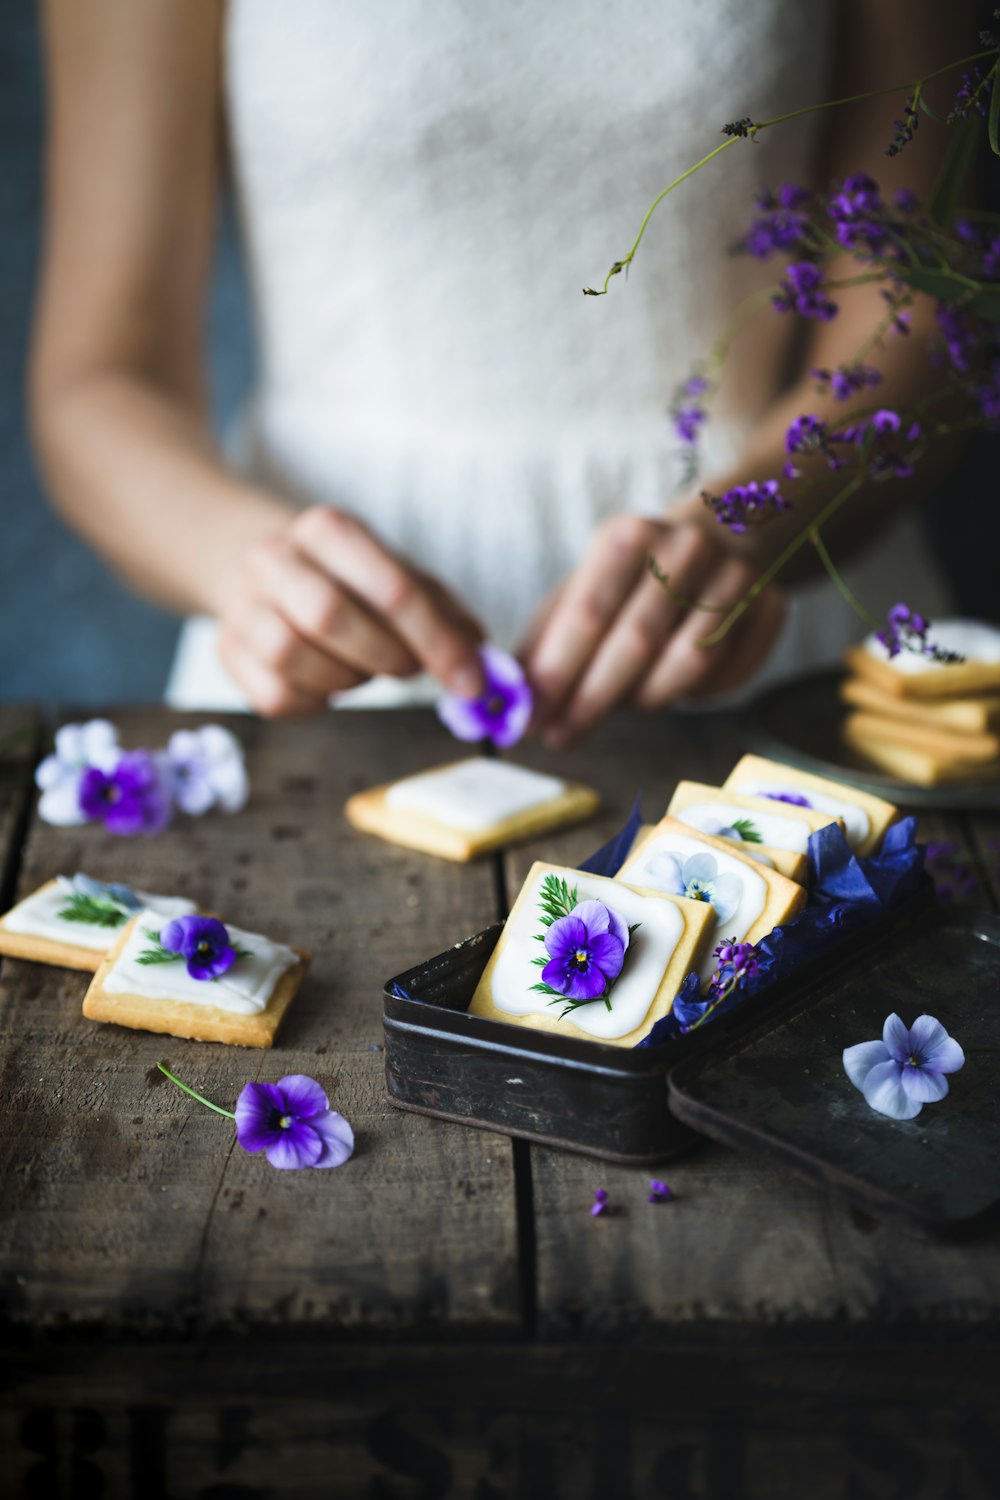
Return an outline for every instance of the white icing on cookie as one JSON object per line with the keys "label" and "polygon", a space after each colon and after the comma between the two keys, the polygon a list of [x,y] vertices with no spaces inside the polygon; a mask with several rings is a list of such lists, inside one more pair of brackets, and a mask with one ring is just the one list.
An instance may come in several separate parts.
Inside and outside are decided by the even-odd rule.
{"label": "white icing on cookie", "polygon": [[138,956],[152,945],[148,932],[158,935],[165,922],[156,912],[141,912],[122,952],[102,984],[105,992],[212,1006],[238,1014],[250,1015],[263,1012],[280,977],[298,961],[294,951],[263,936],[226,925],[232,946],[248,950],[248,955],[239,957],[231,969],[216,980],[195,980],[188,976],[185,959],[145,966],[137,962]]}
{"label": "white icing on cookie", "polygon": [[[867,838],[871,828],[870,819],[864,809],[858,805],[832,796],[809,785],[801,785],[790,778],[787,782],[761,782],[750,779],[730,783],[733,790],[742,794],[765,797],[772,793],[789,792],[802,796],[812,809],[829,813],[843,820],[848,843],[854,848]],[[791,806],[795,804],[781,804]]]}
{"label": "white icing on cookie", "polygon": [[386,806],[419,813],[451,828],[471,833],[481,833],[510,818],[553,800],[563,793],[566,784],[559,779],[519,766],[486,758],[476,758],[455,765],[409,777],[392,785],[385,794]]}
{"label": "white icing on cookie", "polygon": [[[630,862],[623,876],[629,883],[678,895],[690,895],[689,889],[684,888],[684,876],[692,873],[691,860],[700,856],[698,873],[704,864],[709,880],[698,880],[699,887],[706,887],[707,899],[719,913],[708,944],[708,954],[701,967],[702,978],[708,979],[717,967],[711,951],[724,939],[734,938],[739,942],[763,913],[768,898],[768,887],[763,877],[750,869],[739,859],[697,839],[666,831],[650,837],[642,846],[635,863]],[[715,883],[723,899],[715,899]],[[682,888],[678,889],[677,876],[681,878]],[[712,865],[710,871],[706,863],[709,859]]]}
{"label": "white icing on cookie", "polygon": [[[126,917],[118,927],[109,928],[60,918],[57,913],[67,905],[68,891],[54,883],[32,894],[3,917],[1,925],[10,931],[79,947],[99,953],[110,951],[130,917]],[[195,904],[185,899],[168,897],[137,891],[136,895],[147,908],[166,919],[192,913],[197,909]]]}
{"label": "white icing on cookie", "polygon": [[[987,665],[1000,665],[1000,629],[984,622],[962,619],[933,621],[927,636],[928,643],[960,654],[966,661]],[[886,649],[873,632],[862,644],[868,653],[903,675],[918,675],[931,670],[948,670],[945,666],[928,657],[904,650],[891,659]]]}
{"label": "white icing on cookie", "polygon": [[731,827],[738,821],[749,820],[760,835],[760,842],[776,849],[805,853],[808,847],[808,837],[812,830],[807,822],[793,815],[794,810],[789,806],[789,816],[775,815],[720,801],[694,803],[673,811],[670,815],[699,831],[718,836],[720,828]]}
{"label": "white icing on cookie", "polygon": [[[684,916],[674,903],[653,897],[644,897],[622,885],[609,886],[606,880],[581,874],[571,877],[581,902],[592,898],[612,907],[628,925],[642,924],[631,940],[621,975],[615,983],[610,1012],[600,998],[572,1011],[572,1024],[597,1039],[619,1038],[639,1027],[647,1016],[670,960],[685,931]],[[530,990],[540,980],[541,968],[531,962],[545,951],[534,935],[543,930],[539,921],[539,899],[544,872],[538,877],[513,929],[508,930],[492,976],[492,1000],[497,1009],[511,1015],[543,1014],[558,1017],[565,1002]]]}

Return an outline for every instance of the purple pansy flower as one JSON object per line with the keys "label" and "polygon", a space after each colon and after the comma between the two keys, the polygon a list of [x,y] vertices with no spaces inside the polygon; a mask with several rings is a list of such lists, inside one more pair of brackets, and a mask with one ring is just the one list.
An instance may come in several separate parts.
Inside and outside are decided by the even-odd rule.
{"label": "purple pansy flower", "polygon": [[480,647],[480,656],[486,683],[485,691],[476,699],[465,699],[453,694],[445,694],[439,700],[437,708],[440,719],[455,736],[464,741],[479,741],[487,738],[500,748],[510,747],[522,738],[531,716],[533,701],[532,690],[520,665],[510,654],[487,642]]}
{"label": "purple pansy flower", "polygon": [[588,900],[577,905],[570,914],[553,922],[545,934],[544,945],[550,959],[541,972],[542,983],[573,1000],[583,1002],[599,999],[621,972],[629,942],[628,926],[617,913],[600,901]]}
{"label": "purple pansy flower", "polygon": [[665,1181],[654,1179],[650,1181],[650,1191],[646,1200],[651,1203],[664,1203],[672,1200],[674,1195],[671,1188]]}
{"label": "purple pansy flower", "polygon": [[178,730],[171,735],[167,745],[166,756],[174,800],[185,813],[197,816],[216,806],[229,813],[241,810],[246,805],[249,789],[242,748],[236,737],[220,725],[212,724],[193,730]]}
{"label": "purple pansy flower", "polygon": [[194,914],[181,916],[166,923],[160,931],[159,938],[161,946],[169,952],[178,954],[186,960],[188,974],[193,980],[206,981],[218,978],[232,967],[238,955],[230,940],[226,927],[218,919]]}
{"label": "purple pansy flower", "polygon": [[338,1167],[348,1160],[354,1150],[354,1135],[348,1120],[330,1108],[328,1097],[317,1082],[305,1075],[295,1074],[281,1078],[277,1084],[249,1081],[240,1093],[234,1110],[238,1143],[249,1153],[264,1151],[270,1164],[277,1169],[290,1170],[306,1167],[329,1168]]}
{"label": "purple pansy flower", "polygon": [[591,1216],[596,1217],[602,1216],[607,1212],[609,1195],[606,1189],[599,1188],[594,1190],[594,1201],[590,1209]]}
{"label": "purple pansy flower", "polygon": [[172,808],[168,782],[159,758],[144,750],[121,752],[110,771],[93,764],[82,773],[79,785],[79,807],[88,819],[101,821],[110,833],[123,836],[159,833],[170,823]]}
{"label": "purple pansy flower", "polygon": [[95,719],[82,723],[65,724],[56,731],[54,752],[41,761],[35,773],[36,783],[42,793],[37,811],[43,820],[58,826],[74,826],[86,822],[86,815],[80,805],[80,785],[85,771],[92,766],[110,773],[121,754],[116,728],[108,720]]}
{"label": "purple pansy flower", "polygon": [[798,793],[787,791],[764,791],[759,794],[768,799],[782,802],[791,805],[807,808],[811,808],[812,804],[806,797]]}
{"label": "purple pansy flower", "polygon": [[848,1078],[862,1093],[872,1109],[893,1119],[908,1120],[916,1117],[925,1103],[939,1101],[950,1091],[946,1075],[961,1069],[965,1061],[963,1049],[936,1019],[928,1015],[920,1015],[909,1030],[896,1013],[885,1020],[882,1040],[858,1044],[844,1050],[843,1061]]}

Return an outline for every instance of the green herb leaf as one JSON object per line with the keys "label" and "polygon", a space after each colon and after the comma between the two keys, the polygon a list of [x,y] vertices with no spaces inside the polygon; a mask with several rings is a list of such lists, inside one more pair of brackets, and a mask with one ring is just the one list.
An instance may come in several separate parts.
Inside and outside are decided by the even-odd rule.
{"label": "green herb leaf", "polygon": [[180,954],[165,949],[160,941],[159,934],[151,929],[143,928],[143,935],[151,942],[151,947],[144,950],[136,956],[136,962],[144,966],[175,961],[181,958]]}
{"label": "green herb leaf", "polygon": [[72,892],[66,896],[66,904],[57,911],[58,919],[107,928],[114,928],[124,925],[133,914],[110,898],[102,898],[85,895],[79,892]]}
{"label": "green herb leaf", "polygon": [[1000,156],[1000,64],[994,64],[993,79],[988,120],[988,136],[990,146],[994,154]]}
{"label": "green herb leaf", "polygon": [[761,844],[763,840],[752,819],[747,817],[734,820],[731,826],[740,836],[743,842]]}

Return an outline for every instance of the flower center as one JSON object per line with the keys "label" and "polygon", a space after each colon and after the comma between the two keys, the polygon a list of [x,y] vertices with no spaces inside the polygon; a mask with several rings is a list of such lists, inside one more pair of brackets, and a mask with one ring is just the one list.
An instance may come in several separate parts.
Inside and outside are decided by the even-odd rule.
{"label": "flower center", "polygon": [[486,710],[489,715],[493,717],[499,717],[505,712],[505,700],[498,694],[495,693],[487,699],[486,706]]}
{"label": "flower center", "polygon": [[912,1068],[920,1068],[923,1062],[922,1058],[916,1054],[911,1054],[907,1059],[904,1066]]}
{"label": "flower center", "polygon": [[203,939],[197,945],[196,952],[199,957],[208,957],[212,956],[213,952],[212,946],[208,941]]}
{"label": "flower center", "polygon": [[578,966],[582,968],[586,967],[589,962],[589,955],[587,950],[581,948],[576,951],[573,961]]}
{"label": "flower center", "polygon": [[119,787],[112,783],[107,783],[101,792],[101,800],[107,804],[113,804],[120,800],[121,795],[121,791]]}
{"label": "flower center", "polygon": [[710,888],[703,885],[697,881],[692,881],[684,893],[687,898],[700,901],[709,902],[711,898],[710,892]]}
{"label": "flower center", "polygon": [[280,1117],[278,1122],[281,1129],[288,1129],[292,1122],[292,1117],[288,1115],[284,1115]]}

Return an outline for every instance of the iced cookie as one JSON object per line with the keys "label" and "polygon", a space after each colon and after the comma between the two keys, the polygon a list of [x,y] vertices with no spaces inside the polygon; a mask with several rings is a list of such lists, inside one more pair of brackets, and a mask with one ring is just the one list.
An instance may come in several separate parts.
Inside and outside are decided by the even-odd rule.
{"label": "iced cookie", "polygon": [[[778,849],[755,843],[744,843],[738,835],[725,841],[737,844],[741,855],[768,869],[774,870],[793,882],[805,886],[809,876],[809,862],[805,853],[792,850]],[[653,832],[656,825],[642,825],[633,844],[629,857],[637,851]]]}
{"label": "iced cookie", "polygon": [[929,643],[960,654],[964,660],[946,665],[912,651],[902,651],[892,659],[873,633],[859,646],[850,647],[845,654],[847,665],[889,694],[905,698],[934,699],[1000,692],[1000,628],[979,622],[966,620],[947,620],[933,623],[927,637]]}
{"label": "iced cookie", "polygon": [[679,782],[666,813],[699,831],[749,844],[760,845],[770,850],[790,850],[804,856],[808,852],[808,835],[833,822],[843,828],[842,818],[822,812],[697,783]]}
{"label": "iced cookie", "polygon": [[301,985],[311,955],[274,942],[263,935],[225,926],[215,918],[188,916],[167,922],[155,912],[143,911],[133,918],[95,974],[83,1003],[83,1013],[90,1019],[173,1036],[248,1046],[270,1047],[284,1015]]}
{"label": "iced cookie", "polygon": [[989,762],[1000,758],[1000,735],[993,732],[981,732],[964,734],[933,726],[908,723],[897,719],[863,712],[857,712],[851,716],[856,732],[881,738],[892,743],[931,753],[943,759],[957,762]]}
{"label": "iced cookie", "polygon": [[516,841],[580,821],[593,814],[600,804],[597,794],[589,788],[507,762],[481,757],[450,764],[353,795],[344,808],[351,825],[403,846],[463,862]]}
{"label": "iced cookie", "polygon": [[699,970],[706,981],[715,970],[714,948],[726,939],[754,943],[796,915],[807,901],[804,887],[759,864],[729,841],[696,832],[687,825],[667,815],[648,838],[626,861],[616,878],[622,882],[709,904],[714,919],[706,956]]}
{"label": "iced cookie", "polygon": [[933,700],[919,700],[896,697],[886,693],[864,678],[852,677],[842,681],[839,691],[841,700],[854,708],[926,727],[933,727],[957,733],[980,733],[1000,730],[1000,694],[986,694],[976,697]]}
{"label": "iced cookie", "polygon": [[129,921],[140,909],[149,909],[167,918],[195,912],[195,904],[185,899],[135,891],[122,884],[104,884],[80,873],[70,878],[60,876],[39,888],[0,918],[0,954],[91,972],[95,971]]}
{"label": "iced cookie", "polygon": [[469,1006],[474,1015],[615,1046],[634,1047],[669,1010],[686,976],[702,964],[715,918],[709,905],[640,888],[610,879],[540,862],[532,866]]}
{"label": "iced cookie", "polygon": [[875,766],[900,780],[927,787],[965,781],[974,782],[993,779],[1000,775],[1000,760],[977,761],[895,739],[887,729],[894,721],[876,719],[874,715],[849,714],[842,725],[842,735],[845,741]]}
{"label": "iced cookie", "polygon": [[764,798],[794,807],[800,806],[837,817],[842,821],[848,843],[860,855],[868,855],[879,848],[887,828],[898,818],[898,808],[876,796],[761,757],[748,754],[742,757],[723,783],[723,789]]}

